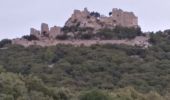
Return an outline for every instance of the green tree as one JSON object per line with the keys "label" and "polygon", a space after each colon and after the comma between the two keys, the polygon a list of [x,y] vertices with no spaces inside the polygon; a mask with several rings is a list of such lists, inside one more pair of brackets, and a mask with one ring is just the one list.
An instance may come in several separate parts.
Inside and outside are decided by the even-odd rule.
{"label": "green tree", "polygon": [[80,100],[111,100],[111,97],[103,92],[102,92],[98,90],[94,90],[89,92],[83,94],[83,95],[80,96]]}

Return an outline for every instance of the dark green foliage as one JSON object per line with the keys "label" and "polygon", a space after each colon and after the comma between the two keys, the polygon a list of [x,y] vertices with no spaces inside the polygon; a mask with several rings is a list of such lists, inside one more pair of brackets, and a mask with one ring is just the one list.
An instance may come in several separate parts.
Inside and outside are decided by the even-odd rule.
{"label": "dark green foliage", "polygon": [[68,27],[66,26],[62,28],[62,31],[66,32],[64,33],[73,32],[80,32],[93,31],[93,28],[87,27],[82,28],[84,27],[74,26]]}
{"label": "dark green foliage", "polygon": [[102,30],[97,33],[97,37],[100,37],[102,39],[107,39],[105,40],[110,39],[114,39],[115,35],[115,33],[110,29],[104,29]]}
{"label": "dark green foliage", "polygon": [[129,39],[135,38],[137,36],[143,35],[142,34],[140,27],[134,28],[135,27],[130,28],[124,27],[116,26],[114,30],[113,30],[115,34],[116,32],[117,37],[120,39],[128,38]]}
{"label": "dark green foliage", "polygon": [[99,37],[102,39],[132,39],[136,37],[137,36],[141,36],[142,34],[141,30],[138,26],[138,28],[132,28],[134,27],[130,28],[117,26],[115,28],[111,29],[104,29],[98,32],[97,35]]}
{"label": "dark green foliage", "polygon": [[[50,84],[52,86],[60,86],[58,87],[66,86],[71,87],[76,89],[80,89],[93,87],[101,89],[112,89],[120,87],[125,87],[131,85],[137,88],[138,90],[147,92],[154,89],[159,92],[167,91],[165,90],[170,87],[168,84],[170,81],[167,76],[169,72],[169,58],[170,60],[169,52],[164,52],[161,48],[160,51],[155,51],[155,45],[151,48],[147,49],[143,49],[139,47],[135,47],[122,45],[106,45],[96,45],[89,47],[76,47],[68,45],[59,45],[52,47],[45,47],[43,48],[34,46],[27,48],[22,47],[18,46],[9,46],[8,50],[0,50],[0,65],[4,66],[5,70],[16,73],[20,73],[24,75],[34,74],[42,79],[46,84]],[[164,49],[167,51],[169,49]]]}
{"label": "dark green foliage", "polygon": [[56,36],[56,39],[63,40],[65,40],[69,38],[70,37],[66,34],[62,34],[64,35],[60,35]]}
{"label": "dark green foliage", "polygon": [[0,48],[1,48],[8,44],[11,44],[13,42],[9,39],[4,39],[0,41]]}
{"label": "dark green foliage", "polygon": [[135,28],[134,27],[130,28],[126,27],[117,26],[112,29],[107,29],[107,28],[99,30],[99,31],[94,33],[94,29],[87,27],[84,28],[80,27],[78,26],[80,25],[78,25],[69,27],[65,26],[62,30],[63,30],[65,34],[62,35],[57,38],[58,39],[68,39],[69,37],[67,33],[72,32],[74,34],[73,39],[86,39],[86,40],[98,38],[100,39],[104,39],[108,40],[113,39],[132,39],[136,37],[136,36],[140,36],[143,35],[140,28],[139,27]]}
{"label": "dark green foliage", "polygon": [[91,12],[90,15],[96,17],[100,17],[100,13],[96,12]]}
{"label": "dark green foliage", "polygon": [[105,94],[106,93],[104,93],[100,91],[95,90],[88,92],[84,94],[80,97],[80,100],[111,100],[111,97],[110,96]]}
{"label": "dark green foliage", "polygon": [[[43,47],[33,46],[26,48],[21,46],[13,45],[7,45],[7,49],[0,49],[0,99],[5,100],[73,100],[101,100],[160,100],[169,100],[170,96],[169,92],[170,84],[170,41],[168,32],[156,32],[158,33],[151,34],[150,43],[152,43],[151,47],[144,49],[137,46],[117,45],[108,44],[106,45],[93,45],[89,47],[82,46],[76,47],[69,45],[60,45],[48,47]],[[127,89],[119,90],[119,88],[124,88],[130,86],[136,89]],[[90,90],[96,89],[100,91],[92,91]],[[86,93],[87,90],[91,91]]]}
{"label": "dark green foliage", "polygon": [[36,36],[32,35],[26,35],[21,38],[23,38],[29,41],[35,40],[39,40]]}
{"label": "dark green foliage", "polygon": [[84,34],[78,34],[77,37],[78,39],[78,37],[83,40],[89,40],[93,38],[94,38],[94,34],[90,33],[86,33]]}
{"label": "dark green foliage", "polygon": [[64,26],[62,29],[62,30],[64,33],[73,32],[77,31],[77,27],[76,26],[72,26],[70,27]]}
{"label": "dark green foliage", "polygon": [[[88,40],[94,38],[93,31],[93,29],[88,27],[82,28],[77,26],[80,26],[78,24],[75,26],[68,27],[66,26],[62,28],[62,29],[64,33],[65,34],[56,37],[56,39],[64,40],[67,39],[84,39]],[[74,36],[70,36],[67,34],[71,32]]]}
{"label": "dark green foliage", "polygon": [[112,14],[112,12],[109,12],[109,16],[113,15]]}

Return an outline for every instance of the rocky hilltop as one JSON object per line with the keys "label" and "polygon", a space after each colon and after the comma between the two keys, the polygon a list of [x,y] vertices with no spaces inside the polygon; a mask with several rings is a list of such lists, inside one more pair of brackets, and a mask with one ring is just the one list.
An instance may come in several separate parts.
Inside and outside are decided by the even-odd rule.
{"label": "rocky hilltop", "polygon": [[135,16],[133,12],[127,12],[120,9],[115,8],[110,12],[109,12],[108,16],[101,15],[100,13],[96,12],[91,12],[86,8],[82,11],[78,10],[74,10],[74,12],[71,16],[66,22],[64,26],[64,27],[55,26],[51,27],[48,26],[48,24],[44,23],[41,24],[41,30],[36,30],[38,29],[32,28],[30,30],[30,35],[23,36],[22,38],[13,39],[12,42],[14,44],[18,44],[27,47],[31,45],[50,46],[60,44],[84,45],[89,46],[95,44],[105,44],[109,43],[114,44],[138,45],[146,47],[149,45],[147,41],[149,37],[143,37],[142,33],[138,24],[138,17]]}
{"label": "rocky hilltop", "polygon": [[109,16],[101,15],[97,12],[89,12],[86,7],[84,10],[85,11],[75,10],[71,17],[66,23],[65,26],[71,27],[72,26],[85,27],[89,27],[97,30],[100,29],[107,28],[111,28],[115,26],[130,27],[138,27],[138,18],[132,13],[134,12],[126,12],[120,9],[114,8],[110,13],[109,11]]}

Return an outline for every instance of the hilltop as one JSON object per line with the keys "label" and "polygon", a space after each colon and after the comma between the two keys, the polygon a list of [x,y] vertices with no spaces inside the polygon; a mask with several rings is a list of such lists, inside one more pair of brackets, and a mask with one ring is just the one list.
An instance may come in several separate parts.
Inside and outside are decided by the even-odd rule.
{"label": "hilltop", "polygon": [[32,28],[30,30],[30,35],[26,35],[21,38],[14,39],[12,40],[12,44],[16,44],[21,45],[27,47],[32,45],[47,46],[51,46],[59,44],[69,44],[77,46],[83,45],[88,46],[95,44],[121,44],[132,45],[132,46],[136,45],[144,47],[148,47],[150,45],[148,42],[149,37],[145,36],[146,35],[141,32],[140,26],[138,24],[138,18],[133,12],[129,12],[121,10],[122,9],[113,8],[111,12],[108,13],[108,16],[102,15],[100,13],[92,11],[92,12],[88,11],[87,7],[82,11],[78,10],[74,10],[74,11],[70,18],[68,19],[63,27],[55,26],[51,27],[50,28],[48,24],[44,23],[41,24],[41,30],[36,30],[38,29]]}

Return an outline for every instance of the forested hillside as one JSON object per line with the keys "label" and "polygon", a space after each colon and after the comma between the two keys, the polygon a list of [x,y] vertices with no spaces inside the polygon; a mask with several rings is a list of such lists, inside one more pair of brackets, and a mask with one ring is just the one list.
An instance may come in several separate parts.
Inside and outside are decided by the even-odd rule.
{"label": "forested hillside", "polygon": [[21,46],[15,45],[11,45],[10,40],[2,40],[0,43],[0,100],[170,100],[170,41],[170,31],[168,30],[162,32],[150,33],[150,38],[149,42],[153,45],[145,49],[137,46],[117,45],[113,45],[109,44],[105,45],[94,45],[89,47],[81,46],[76,47],[71,45],[60,45],[48,47],[31,46],[27,48]]}

